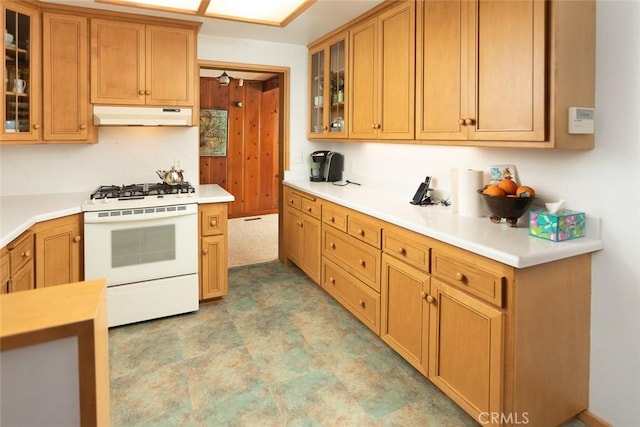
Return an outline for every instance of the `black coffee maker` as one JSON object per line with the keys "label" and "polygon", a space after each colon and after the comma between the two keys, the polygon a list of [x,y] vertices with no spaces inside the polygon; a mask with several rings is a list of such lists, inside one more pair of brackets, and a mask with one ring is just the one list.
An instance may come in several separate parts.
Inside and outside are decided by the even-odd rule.
{"label": "black coffee maker", "polygon": [[344,161],[342,155],[338,153],[326,150],[321,151],[315,151],[309,156],[310,170],[310,181],[315,182],[333,182],[340,181],[342,178],[343,165]]}

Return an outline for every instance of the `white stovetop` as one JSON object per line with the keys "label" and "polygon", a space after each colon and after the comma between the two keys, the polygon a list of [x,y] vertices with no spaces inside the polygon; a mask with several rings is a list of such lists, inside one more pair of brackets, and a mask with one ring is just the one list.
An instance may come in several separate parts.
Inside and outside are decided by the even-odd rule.
{"label": "white stovetop", "polygon": [[324,199],[344,206],[452,245],[518,268],[522,268],[599,250],[604,247],[602,240],[587,237],[561,242],[554,242],[529,236],[527,226],[509,227],[505,223],[493,224],[488,217],[478,218],[463,217],[452,213],[451,208],[440,206],[414,206],[409,203],[410,196],[389,193],[370,187],[365,184],[359,185],[336,186],[331,183],[318,182],[295,180],[285,180],[285,184]]}
{"label": "white stovetop", "polygon": [[[0,247],[4,247],[23,232],[38,222],[44,221],[82,212],[82,206],[89,198],[91,192],[81,192],[77,193],[47,194],[36,195],[8,196],[0,197]],[[234,201],[234,196],[215,184],[197,186],[197,203],[218,203]]]}

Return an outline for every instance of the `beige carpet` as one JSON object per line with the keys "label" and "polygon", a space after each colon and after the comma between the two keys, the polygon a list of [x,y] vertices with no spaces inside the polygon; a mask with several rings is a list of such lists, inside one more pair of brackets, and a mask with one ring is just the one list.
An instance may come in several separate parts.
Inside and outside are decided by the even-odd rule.
{"label": "beige carpet", "polygon": [[272,261],[278,259],[278,214],[270,214],[250,217],[230,219],[228,225],[228,257],[229,267],[233,267]]}

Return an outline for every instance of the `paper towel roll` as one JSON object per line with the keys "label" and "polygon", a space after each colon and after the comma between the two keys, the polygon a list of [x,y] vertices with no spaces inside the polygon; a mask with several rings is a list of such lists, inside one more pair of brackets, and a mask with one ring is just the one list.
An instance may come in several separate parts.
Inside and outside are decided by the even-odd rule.
{"label": "paper towel roll", "polygon": [[458,176],[458,215],[469,217],[479,217],[483,216],[483,202],[477,190],[483,188],[484,182],[484,175],[483,171],[468,169],[465,170],[460,170]]}

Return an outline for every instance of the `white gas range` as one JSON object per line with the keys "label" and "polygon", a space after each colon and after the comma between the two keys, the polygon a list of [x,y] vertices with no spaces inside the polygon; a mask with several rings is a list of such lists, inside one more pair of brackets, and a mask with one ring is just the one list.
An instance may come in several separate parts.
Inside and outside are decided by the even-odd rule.
{"label": "white gas range", "polygon": [[199,291],[197,247],[198,231],[197,190],[187,182],[174,185],[157,183],[99,187],[83,205],[84,219],[85,279],[107,278],[108,324],[111,327],[198,310]]}

